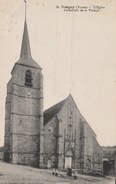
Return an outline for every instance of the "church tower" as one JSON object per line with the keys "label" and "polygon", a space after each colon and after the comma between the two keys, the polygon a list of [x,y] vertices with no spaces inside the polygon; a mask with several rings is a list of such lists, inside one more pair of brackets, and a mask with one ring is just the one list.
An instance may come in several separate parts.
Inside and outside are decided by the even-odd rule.
{"label": "church tower", "polygon": [[43,127],[43,83],[42,68],[32,59],[30,46],[27,26],[26,19],[24,25],[24,29],[21,49],[20,58],[15,64],[11,73],[12,76],[10,80],[7,85],[7,93],[5,111],[5,127],[4,160],[7,162],[15,164],[30,165],[36,167],[42,167],[43,163],[43,137],[42,133]]}

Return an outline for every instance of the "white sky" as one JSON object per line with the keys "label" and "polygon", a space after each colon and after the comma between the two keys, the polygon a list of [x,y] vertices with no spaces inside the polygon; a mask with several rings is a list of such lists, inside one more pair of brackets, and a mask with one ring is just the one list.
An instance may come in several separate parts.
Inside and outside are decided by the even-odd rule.
{"label": "white sky", "polygon": [[[43,68],[44,82],[44,109],[45,109],[67,97],[69,93],[70,87],[72,95],[77,105],[84,117],[91,126],[97,135],[98,141],[101,145],[116,145],[116,32],[116,0],[77,0],[28,0],[27,11],[27,21],[31,47],[33,59]],[[0,2],[0,70],[0,88],[1,86],[0,95],[0,145],[3,145],[4,131],[5,104],[6,90],[6,85],[11,76],[10,73],[14,64],[19,58],[23,31],[24,17],[24,4],[23,0],[5,0]],[[63,9],[56,9],[56,5],[75,5],[84,6],[101,5],[106,7],[98,13],[92,12],[64,12]]]}

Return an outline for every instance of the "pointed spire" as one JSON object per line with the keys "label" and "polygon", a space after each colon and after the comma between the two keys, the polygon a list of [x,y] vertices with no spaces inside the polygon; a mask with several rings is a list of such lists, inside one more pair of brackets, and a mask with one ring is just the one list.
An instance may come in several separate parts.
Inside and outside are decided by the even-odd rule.
{"label": "pointed spire", "polygon": [[26,0],[24,0],[25,4],[25,22],[26,20],[26,14],[27,4]]}
{"label": "pointed spire", "polygon": [[16,65],[28,66],[30,67],[37,68],[41,70],[42,70],[41,66],[33,60],[32,55],[31,57],[31,52],[29,38],[27,25],[26,18],[26,0],[24,0],[25,4],[25,17],[24,28],[22,42],[20,56],[19,60],[16,62],[14,67],[11,73],[11,75],[14,71]]}
{"label": "pointed spire", "polygon": [[31,52],[29,40],[28,32],[26,20],[25,19],[24,28],[23,36],[21,49],[20,58],[27,59],[31,58]]}

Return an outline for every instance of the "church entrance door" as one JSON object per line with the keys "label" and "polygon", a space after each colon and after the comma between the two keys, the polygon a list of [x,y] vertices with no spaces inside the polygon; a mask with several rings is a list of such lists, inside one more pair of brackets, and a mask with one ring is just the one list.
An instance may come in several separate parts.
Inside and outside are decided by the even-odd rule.
{"label": "church entrance door", "polygon": [[72,157],[65,157],[65,170],[67,168],[71,168],[72,166]]}
{"label": "church entrance door", "polygon": [[51,168],[51,160],[48,160],[47,164],[47,168]]}

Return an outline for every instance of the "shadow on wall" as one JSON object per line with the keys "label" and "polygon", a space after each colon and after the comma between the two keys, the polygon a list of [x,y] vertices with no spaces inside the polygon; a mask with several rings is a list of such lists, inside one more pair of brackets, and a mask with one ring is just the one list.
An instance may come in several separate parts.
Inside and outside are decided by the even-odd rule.
{"label": "shadow on wall", "polygon": [[103,161],[103,175],[109,175],[111,172],[111,163],[110,165],[109,161]]}

